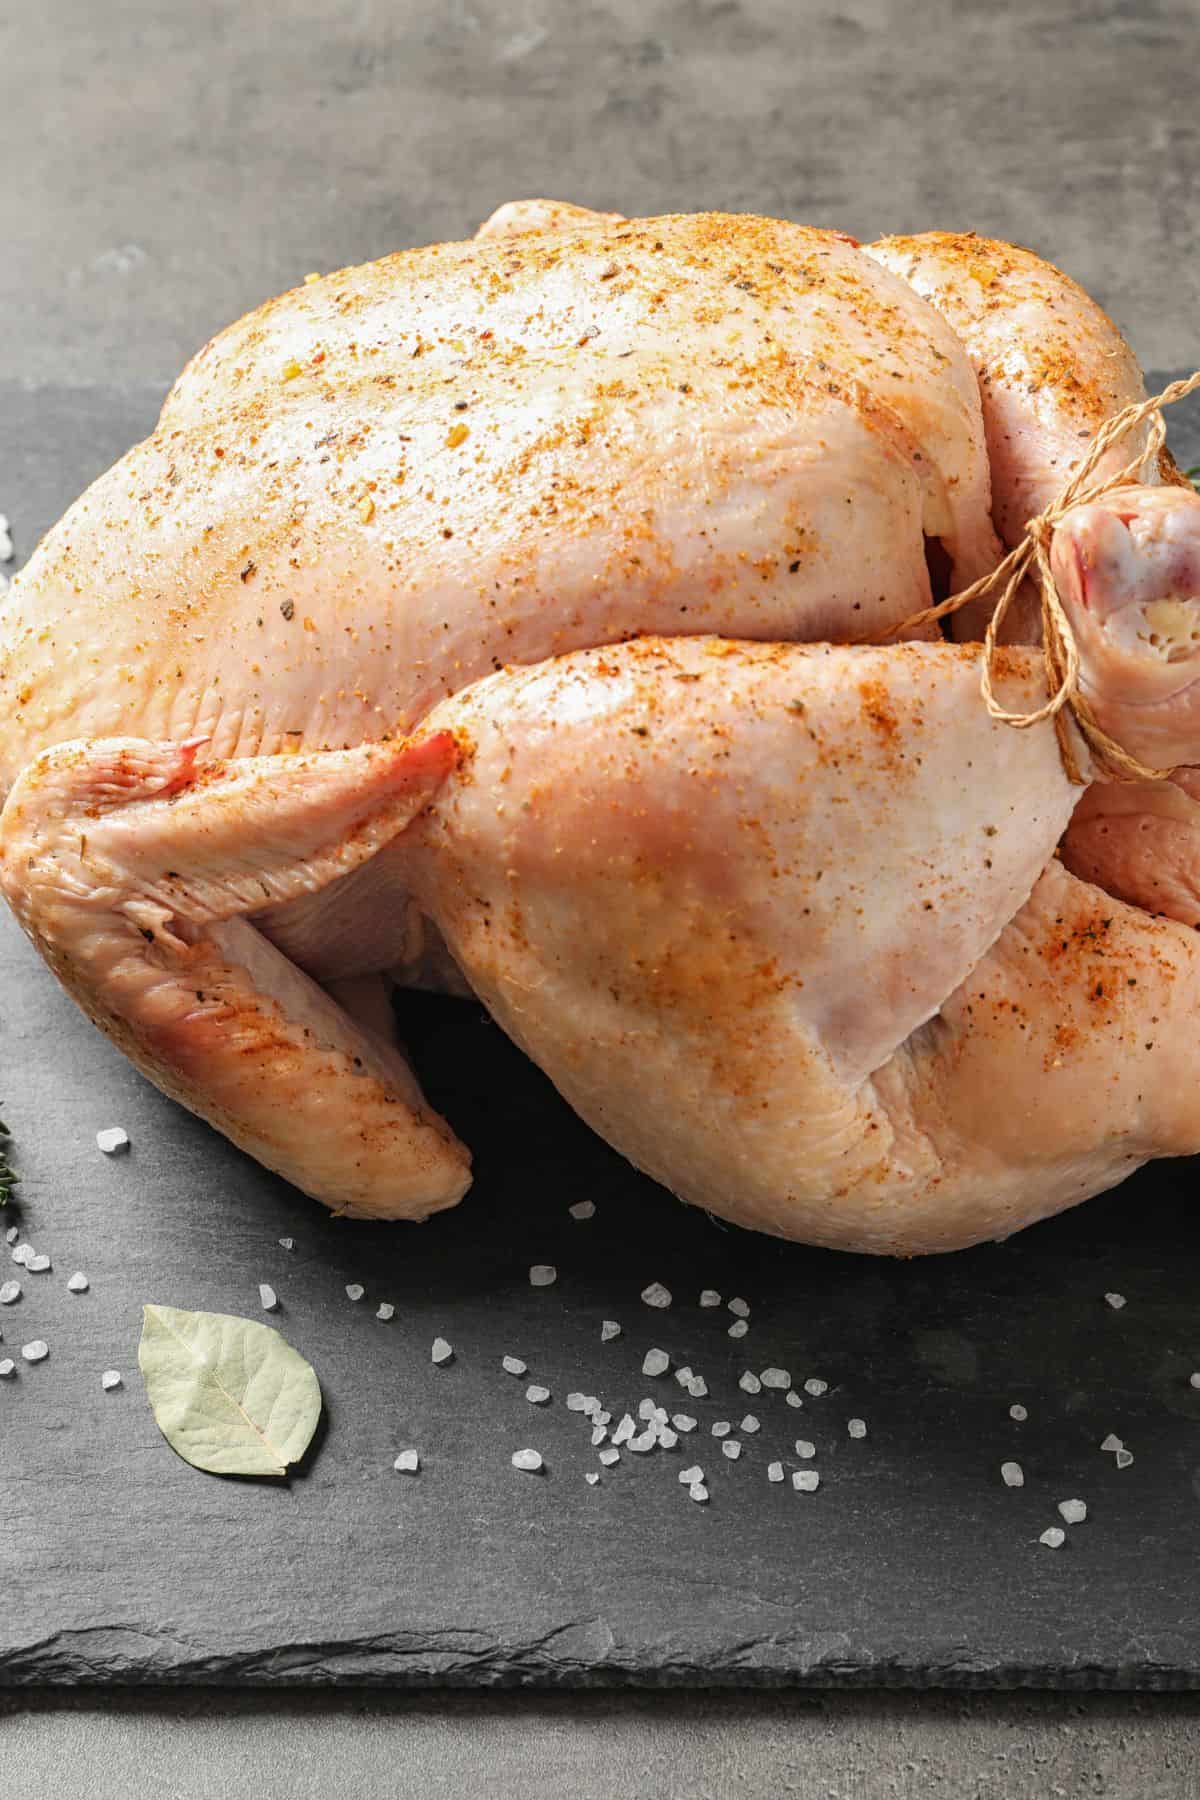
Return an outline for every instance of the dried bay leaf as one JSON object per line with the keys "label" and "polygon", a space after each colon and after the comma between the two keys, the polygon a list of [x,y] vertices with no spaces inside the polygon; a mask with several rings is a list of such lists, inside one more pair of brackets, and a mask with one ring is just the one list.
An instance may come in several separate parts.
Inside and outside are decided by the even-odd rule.
{"label": "dried bay leaf", "polygon": [[146,1304],[138,1360],[153,1415],[165,1438],[182,1458],[199,1469],[218,1474],[282,1476],[304,1454],[319,1420],[322,1403],[319,1382],[311,1366],[271,1326],[230,1315],[189,1311]]}

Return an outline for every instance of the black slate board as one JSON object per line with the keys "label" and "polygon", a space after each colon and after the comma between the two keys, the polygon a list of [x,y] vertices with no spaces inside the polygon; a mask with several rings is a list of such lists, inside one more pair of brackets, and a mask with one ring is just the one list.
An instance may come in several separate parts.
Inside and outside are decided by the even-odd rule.
{"label": "black slate board", "polygon": [[[5,1353],[40,1335],[51,1357],[0,1385],[0,1678],[2,1682],[757,1683],[1200,1686],[1200,1395],[1187,1380],[1200,1363],[1200,1256],[1194,1217],[1195,1165],[1159,1165],[1104,1199],[998,1247],[905,1265],[810,1251],[730,1230],[678,1205],[595,1140],[475,1007],[406,998],[404,1023],[429,1089],[477,1152],[477,1183],[463,1206],[420,1229],[337,1223],[156,1093],[82,1020],[5,917],[0,922],[0,1089],[24,1178],[20,1225],[55,1261],[0,1318]],[[279,1289],[279,1326],[318,1368],[327,1408],[314,1453],[288,1485],[214,1480],[186,1468],[158,1437],[135,1366],[142,1301],[258,1314],[259,1281]],[[89,477],[151,423],[156,395],[7,390],[0,495],[23,550]],[[593,1489],[587,1427],[562,1404],[572,1387],[600,1394],[615,1412],[652,1390],[702,1422],[676,1452],[626,1458]],[[829,1394],[792,1411],[778,1394],[741,1394],[737,1374],[773,1363],[829,1381]],[[764,1467],[800,1434],[816,1441],[823,1486],[813,1497],[767,1483]],[[712,1397],[695,1402],[639,1371],[652,1344],[706,1375]],[[1036,1544],[1062,1498],[1084,1497],[1091,1515],[1058,1553]],[[763,1421],[736,1464],[724,1460],[708,1426],[751,1410]],[[751,1332],[739,1343],[725,1335],[731,1315],[697,1307],[702,1285],[752,1302]],[[498,1359],[516,1352],[555,1394],[551,1407],[532,1408]],[[711,1471],[711,1505],[693,1505],[676,1476],[693,1459]],[[93,1133],[118,1122],[134,1139],[128,1158],[103,1159]],[[1200,413],[1172,427],[1183,458],[1200,461]],[[517,1475],[508,1458],[527,1443],[545,1454],[544,1477]],[[654,1279],[676,1295],[669,1312],[651,1312],[638,1295]],[[394,1474],[393,1455],[408,1443],[422,1448],[419,1477]],[[1097,1447],[1112,1430],[1135,1452],[1125,1472]],[[534,1291],[526,1271],[535,1260],[558,1264],[557,1285]],[[439,1332],[454,1342],[455,1362],[435,1370],[428,1349]],[[1010,1456],[1024,1465],[1024,1489],[1005,1489],[998,1468]],[[100,1371],[121,1368],[124,1388],[102,1394]],[[592,1198],[595,1219],[576,1224],[566,1207]],[[76,1267],[92,1279],[79,1299],[64,1284]],[[849,1416],[868,1420],[866,1441],[847,1438]],[[382,1298],[398,1307],[390,1324],[373,1316]],[[601,1345],[603,1317],[625,1332]]]}

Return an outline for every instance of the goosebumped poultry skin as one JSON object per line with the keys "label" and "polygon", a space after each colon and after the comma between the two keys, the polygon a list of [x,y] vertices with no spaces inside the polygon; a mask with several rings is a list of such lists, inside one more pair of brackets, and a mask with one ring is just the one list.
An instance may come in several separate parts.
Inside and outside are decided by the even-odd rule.
{"label": "goosebumped poultry skin", "polygon": [[[342,1212],[416,1218],[462,1197],[470,1160],[377,1023],[369,975],[475,990],[597,1130],[683,1197],[761,1229],[848,1248],[912,1253],[998,1236],[1111,1184],[1146,1157],[1200,1148],[1193,1056],[1197,971],[1192,934],[1076,878],[1054,856],[1076,802],[1051,727],[1013,733],[983,713],[972,648],[890,640],[912,612],[993,567],[1023,508],[1083,452],[1083,418],[1129,398],[1137,374],[1115,330],[1063,276],[1010,247],[970,240],[970,279],[954,280],[941,234],[861,250],[841,234],[719,214],[635,222],[541,201],[504,208],[476,242],[408,253],[306,285],[220,334],[183,373],[154,433],[76,503],[16,582],[0,616],[0,877],[18,917],[69,990],[154,1080],[271,1166]],[[1195,497],[1150,485],[1069,520],[1061,538],[1089,696],[1100,718],[1194,760],[1189,671],[1137,627],[1155,616],[1185,645],[1195,593]],[[1080,358],[1057,340],[1033,423],[976,372],[1003,342],[1005,305],[1022,355],[1081,308]],[[1045,692],[1036,651],[1006,651],[1002,688],[1024,707]],[[1098,554],[1116,528],[1127,555]]]}

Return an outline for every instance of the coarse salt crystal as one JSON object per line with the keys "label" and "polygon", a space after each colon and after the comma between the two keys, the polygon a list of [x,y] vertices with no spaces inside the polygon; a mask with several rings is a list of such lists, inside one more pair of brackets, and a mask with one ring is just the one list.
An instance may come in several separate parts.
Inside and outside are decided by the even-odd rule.
{"label": "coarse salt crystal", "polygon": [[665,1449],[674,1448],[678,1441],[678,1436],[674,1431],[667,1427],[660,1425],[657,1428],[657,1436],[660,1446]]}
{"label": "coarse salt crystal", "polygon": [[760,1428],[760,1423],[757,1417],[748,1413],[743,1417],[740,1427],[743,1433],[748,1434],[756,1433]]}
{"label": "coarse salt crystal", "polygon": [[693,1377],[693,1372],[690,1366],[685,1365],[676,1369],[674,1377],[679,1385],[686,1388]]}
{"label": "coarse salt crystal", "polygon": [[689,1415],[681,1413],[672,1414],[672,1425],[678,1432],[689,1433],[696,1429],[697,1421]]}
{"label": "coarse salt crystal", "polygon": [[606,1466],[611,1466],[619,1461],[619,1450],[612,1445],[599,1451],[599,1461]]}
{"label": "coarse salt crystal", "polygon": [[10,1245],[16,1242],[19,1236],[19,1227],[14,1225],[7,1229],[5,1235],[5,1242]]}
{"label": "coarse salt crystal", "polygon": [[52,1268],[51,1257],[47,1254],[35,1254],[27,1257],[25,1265],[29,1273],[40,1273],[47,1272]]}
{"label": "coarse salt crystal", "polygon": [[453,1356],[453,1349],[450,1343],[441,1336],[435,1338],[431,1347],[431,1359],[434,1364],[441,1365],[447,1363]]}
{"label": "coarse salt crystal", "polygon": [[688,1383],[688,1391],[690,1396],[694,1398],[702,1398],[707,1396],[708,1392],[707,1384],[703,1376],[693,1376]]}
{"label": "coarse salt crystal", "polygon": [[638,1406],[638,1416],[643,1422],[654,1418],[657,1409],[654,1400],[644,1397]]}
{"label": "coarse salt crystal", "polygon": [[360,1302],[364,1295],[365,1289],[362,1284],[356,1283],[350,1283],[345,1286],[345,1293],[350,1301],[355,1303]]}
{"label": "coarse salt crystal", "polygon": [[631,1452],[642,1454],[649,1452],[655,1445],[655,1434],[652,1428],[648,1428],[642,1432],[630,1438],[628,1447]]}
{"label": "coarse salt crystal", "polygon": [[1124,1469],[1132,1465],[1134,1459],[1133,1454],[1123,1447],[1116,1451],[1115,1456],[1116,1465],[1118,1469]]}
{"label": "coarse salt crystal", "polygon": [[278,1305],[278,1300],[274,1289],[268,1284],[260,1282],[259,1287],[260,1302],[263,1309],[269,1311],[275,1310]]}
{"label": "coarse salt crystal", "polygon": [[71,1293],[80,1294],[87,1292],[90,1285],[88,1277],[82,1271],[77,1271],[68,1279],[67,1288]]}
{"label": "coarse salt crystal", "polygon": [[0,1377],[6,1378],[14,1374],[15,1370],[15,1364],[12,1358],[5,1358],[0,1361]]}
{"label": "coarse salt crystal", "polygon": [[293,1237],[281,1237],[278,1241],[279,1246],[289,1252],[294,1249],[295,1241]]}
{"label": "coarse salt crystal", "polygon": [[722,1443],[721,1448],[724,1455],[731,1460],[735,1460],[740,1457],[742,1446],[738,1440],[729,1438]]}
{"label": "coarse salt crystal", "polygon": [[797,1409],[803,1407],[803,1401],[799,1393],[793,1389],[788,1391],[785,1397],[786,1403],[790,1406]]}
{"label": "coarse salt crystal", "polygon": [[814,1397],[820,1397],[828,1391],[828,1383],[820,1378],[808,1378],[804,1383],[805,1392]]}
{"label": "coarse salt crystal", "polygon": [[729,1327],[727,1333],[730,1338],[737,1340],[743,1338],[748,1333],[748,1321],[743,1318],[736,1318]]}
{"label": "coarse salt crystal", "polygon": [[739,1379],[739,1388],[749,1394],[758,1394],[762,1389],[763,1384],[757,1375],[748,1370],[743,1372]]}
{"label": "coarse salt crystal", "polygon": [[1115,1310],[1119,1310],[1126,1305],[1126,1297],[1118,1292],[1106,1292],[1104,1298],[1108,1305]]}
{"label": "coarse salt crystal", "polygon": [[44,1359],[49,1353],[48,1344],[43,1340],[34,1340],[22,1347],[21,1353],[25,1360],[31,1363],[35,1363]]}
{"label": "coarse salt crystal", "polygon": [[728,1300],[727,1307],[730,1312],[741,1318],[748,1318],[750,1311],[748,1303],[742,1297],[735,1297]]}
{"label": "coarse salt crystal", "polygon": [[1050,1526],[1040,1536],[1038,1541],[1042,1544],[1056,1549],[1062,1546],[1065,1541],[1065,1533],[1060,1527]]}
{"label": "coarse salt crystal", "polygon": [[1025,1422],[1028,1416],[1027,1410],[1023,1405],[1016,1403],[1009,1407],[1009,1415],[1015,1422]]}
{"label": "coarse salt crystal", "polygon": [[555,1283],[557,1279],[557,1268],[553,1265],[545,1264],[530,1265],[528,1277],[530,1285],[536,1287],[546,1287]]}
{"label": "coarse salt crystal", "polygon": [[703,1289],[700,1295],[699,1303],[702,1308],[712,1308],[721,1305],[721,1295],[714,1289]]}
{"label": "coarse salt crystal", "polygon": [[586,1482],[590,1485],[594,1486],[599,1482],[600,1478],[599,1474],[594,1471],[586,1471],[584,1477]]}
{"label": "coarse salt crystal", "polygon": [[1024,1477],[1023,1470],[1020,1464],[1014,1461],[1005,1461],[1001,1466],[1002,1479],[1005,1485],[1011,1488],[1021,1488],[1024,1484]]}
{"label": "coarse salt crystal", "polygon": [[668,1308],[672,1303],[672,1296],[670,1292],[661,1282],[655,1281],[642,1290],[641,1299],[648,1306],[658,1309]]}
{"label": "coarse salt crystal", "polygon": [[1200,1389],[1200,1371],[1195,1371],[1189,1377],[1189,1385],[1194,1389]]}
{"label": "coarse salt crystal", "polygon": [[621,1333],[621,1327],[618,1322],[611,1320],[603,1320],[601,1331],[601,1341],[605,1342],[617,1338]]}
{"label": "coarse salt crystal", "polygon": [[819,1471],[813,1470],[797,1470],[792,1473],[791,1479],[794,1490],[801,1492],[814,1492],[818,1489],[820,1481]]}
{"label": "coarse salt crystal", "polygon": [[592,1447],[597,1447],[605,1442],[608,1435],[607,1428],[603,1425],[598,1425],[594,1427],[591,1436],[591,1441]]}
{"label": "coarse salt crystal", "polygon": [[577,1221],[585,1221],[590,1219],[594,1216],[596,1209],[593,1201],[585,1199],[571,1204],[568,1209],[570,1216]]}
{"label": "coarse salt crystal", "polygon": [[1125,1448],[1123,1442],[1115,1433],[1109,1433],[1102,1442],[1100,1447],[1103,1452],[1118,1452]]}
{"label": "coarse salt crystal", "polygon": [[586,1408],[587,1397],[580,1391],[574,1391],[567,1394],[565,1404],[568,1411],[577,1412],[583,1412]]}
{"label": "coarse salt crystal", "polygon": [[394,1316],[395,1312],[395,1308],[394,1304],[386,1302],[381,1302],[376,1310],[376,1318],[384,1322],[390,1321]]}
{"label": "coarse salt crystal", "polygon": [[703,1504],[708,1502],[709,1496],[707,1487],[702,1483],[695,1483],[689,1489],[689,1497],[695,1502]]}
{"label": "coarse salt crystal", "polygon": [[502,1367],[504,1371],[514,1376],[524,1376],[527,1371],[527,1364],[521,1359],[511,1355],[503,1355],[502,1360]]}
{"label": "coarse salt crystal", "polygon": [[711,1434],[715,1437],[720,1438],[728,1435],[731,1430],[731,1425],[730,1421],[724,1420],[717,1420],[712,1423],[711,1428]]}
{"label": "coarse salt crystal", "polygon": [[105,1155],[112,1156],[128,1149],[130,1140],[123,1128],[114,1127],[101,1130],[96,1135],[97,1146]]}
{"label": "coarse salt crystal", "polygon": [[401,1451],[394,1460],[393,1467],[396,1471],[414,1473],[419,1470],[420,1462],[419,1452],[415,1449],[410,1448]]}
{"label": "coarse salt crystal", "polygon": [[537,1384],[531,1384],[526,1389],[525,1398],[532,1404],[539,1405],[547,1403],[551,1397],[551,1392],[547,1387]]}
{"label": "coarse salt crystal", "polygon": [[18,1244],[11,1250],[11,1258],[12,1262],[21,1266],[26,1266],[35,1253],[32,1244],[23,1242]]}
{"label": "coarse salt crystal", "polygon": [[810,1459],[816,1455],[815,1445],[810,1441],[802,1439],[797,1439],[794,1446],[796,1455],[802,1459]]}
{"label": "coarse salt crystal", "polygon": [[761,1371],[761,1380],[763,1387],[774,1390],[788,1390],[791,1386],[791,1378],[789,1372],[777,1367],[770,1367]]}
{"label": "coarse salt crystal", "polygon": [[1058,1508],[1060,1515],[1067,1524],[1078,1524],[1083,1522],[1087,1519],[1088,1513],[1087,1504],[1078,1499],[1070,1499],[1059,1503]]}
{"label": "coarse salt crystal", "polygon": [[0,1284],[0,1305],[10,1305],[20,1297],[22,1291],[20,1283],[15,1280],[8,1280]]}
{"label": "coarse salt crystal", "polygon": [[119,1371],[111,1369],[103,1372],[101,1376],[102,1389],[111,1390],[122,1385],[122,1377]]}
{"label": "coarse salt crystal", "polygon": [[643,1360],[642,1373],[648,1376],[659,1376],[665,1373],[669,1367],[669,1355],[659,1347],[648,1350]]}
{"label": "coarse salt crystal", "polygon": [[635,1433],[636,1427],[632,1417],[627,1411],[612,1432],[613,1444],[618,1445],[629,1441]]}
{"label": "coarse salt crystal", "polygon": [[543,1467],[543,1458],[539,1452],[531,1448],[523,1448],[513,1453],[511,1460],[513,1467],[524,1472],[540,1472]]}
{"label": "coarse salt crystal", "polygon": [[778,1461],[773,1461],[768,1464],[767,1471],[768,1480],[773,1483],[781,1483],[784,1479],[784,1470],[782,1462]]}
{"label": "coarse salt crystal", "polygon": [[853,1439],[860,1440],[867,1436],[867,1428],[865,1422],[860,1418],[850,1418],[847,1424],[848,1435]]}
{"label": "coarse salt crystal", "polygon": [[686,1469],[679,1472],[678,1479],[681,1484],[691,1485],[704,1480],[703,1471],[699,1465],[692,1465]]}

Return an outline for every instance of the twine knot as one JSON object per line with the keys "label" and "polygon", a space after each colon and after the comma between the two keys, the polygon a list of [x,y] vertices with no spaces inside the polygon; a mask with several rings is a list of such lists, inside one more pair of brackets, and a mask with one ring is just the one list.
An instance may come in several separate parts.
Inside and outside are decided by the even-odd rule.
{"label": "twine knot", "polygon": [[[1086,786],[1067,722],[1069,715],[1090,750],[1095,765],[1110,780],[1130,782],[1162,780],[1172,771],[1150,767],[1127,751],[1101,728],[1079,685],[1080,659],[1074,633],[1059,594],[1051,567],[1051,546],[1056,529],[1070,508],[1092,502],[1121,487],[1139,483],[1165,447],[1166,430],[1162,411],[1200,389],[1199,370],[1186,379],[1173,382],[1157,395],[1123,409],[1100,425],[1082,461],[1057,497],[1041,512],[1028,521],[1022,539],[991,572],[944,601],[905,620],[890,635],[945,617],[1003,585],[984,637],[980,682],[982,696],[991,718],[1017,729],[1027,729],[1053,719],[1069,780]],[[1039,588],[1048,697],[1044,704],[1026,713],[1005,709],[995,695],[993,677],[998,637],[1003,621],[1032,564]],[[1107,451],[1148,419],[1150,423],[1146,446],[1138,456],[1108,478],[1093,479],[1095,469]]]}

